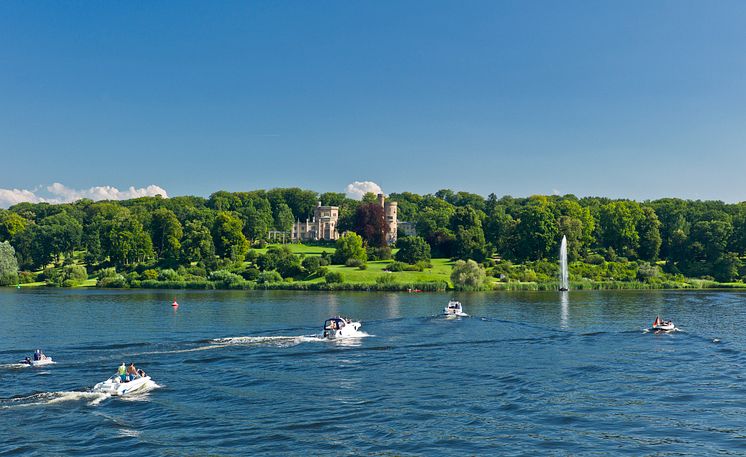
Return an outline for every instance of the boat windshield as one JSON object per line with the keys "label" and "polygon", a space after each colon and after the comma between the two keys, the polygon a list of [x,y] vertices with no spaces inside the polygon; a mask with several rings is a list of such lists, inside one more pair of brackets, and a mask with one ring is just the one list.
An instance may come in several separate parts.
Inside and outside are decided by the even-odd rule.
{"label": "boat windshield", "polygon": [[325,321],[324,328],[328,330],[329,329],[340,329],[345,326],[345,324],[344,320],[337,318],[333,318]]}

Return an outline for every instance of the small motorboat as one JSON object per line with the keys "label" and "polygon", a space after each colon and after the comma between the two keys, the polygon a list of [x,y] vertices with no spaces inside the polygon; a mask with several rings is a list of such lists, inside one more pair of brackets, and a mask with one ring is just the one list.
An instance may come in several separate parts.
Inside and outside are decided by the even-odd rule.
{"label": "small motorboat", "polygon": [[35,367],[48,365],[55,364],[52,358],[48,356],[42,356],[42,359],[34,360],[28,357],[19,362],[27,365]]}
{"label": "small motorboat", "polygon": [[116,374],[103,382],[101,382],[95,385],[92,390],[95,392],[109,394],[113,396],[124,396],[135,392],[143,388],[151,379],[149,376],[138,376],[133,379],[126,381],[122,381],[121,376]]}
{"label": "small motorboat", "polygon": [[665,321],[661,319],[658,315],[652,325],[652,330],[658,332],[660,331],[665,332],[669,332],[675,330],[675,325],[670,321]]}
{"label": "small motorboat", "polygon": [[27,357],[20,362],[34,367],[55,364],[52,358],[44,354],[41,350],[37,349],[32,357]]}
{"label": "small motorboat", "polygon": [[469,315],[464,312],[463,311],[461,303],[459,301],[451,300],[448,304],[443,311],[443,315],[447,317],[466,317]]}
{"label": "small motorboat", "polygon": [[361,326],[361,323],[341,316],[337,316],[327,319],[324,324],[323,333],[324,338],[332,339],[350,337],[359,337],[358,331]]}

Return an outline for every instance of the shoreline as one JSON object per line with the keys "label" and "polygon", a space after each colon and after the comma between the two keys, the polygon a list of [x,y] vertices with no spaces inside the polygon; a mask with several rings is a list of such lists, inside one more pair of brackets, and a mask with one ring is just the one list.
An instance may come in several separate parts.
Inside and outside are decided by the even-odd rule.
{"label": "shoreline", "polygon": [[[247,281],[245,283],[228,285],[215,281],[188,282],[184,281],[144,281],[137,287],[100,287],[87,281],[89,283],[70,287],[57,287],[39,283],[22,284],[18,286],[6,286],[5,289],[26,289],[35,288],[58,289],[139,290],[267,290],[312,291],[404,292],[413,293],[436,292],[547,291],[557,291],[557,285],[553,283],[521,282],[495,283],[479,289],[455,288],[444,282],[408,283],[392,283],[386,284],[368,283],[280,282],[263,284]],[[570,292],[594,290],[717,290],[746,291],[746,283],[722,283],[705,280],[692,280],[684,282],[667,282],[655,283],[612,281],[598,281],[570,282]]]}

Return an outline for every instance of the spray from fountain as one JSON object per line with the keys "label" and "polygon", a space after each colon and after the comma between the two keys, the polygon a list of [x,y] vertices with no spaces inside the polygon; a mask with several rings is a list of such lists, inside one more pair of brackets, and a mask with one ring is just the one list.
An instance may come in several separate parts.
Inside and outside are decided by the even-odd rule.
{"label": "spray from fountain", "polygon": [[569,291],[569,279],[567,257],[567,241],[566,236],[563,236],[560,247],[560,257],[559,255],[560,265],[559,290],[562,291]]}

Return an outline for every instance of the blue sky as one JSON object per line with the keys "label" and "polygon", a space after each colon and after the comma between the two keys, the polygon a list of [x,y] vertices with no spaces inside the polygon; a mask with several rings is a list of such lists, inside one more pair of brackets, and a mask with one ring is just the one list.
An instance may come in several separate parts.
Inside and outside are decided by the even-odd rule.
{"label": "blue sky", "polygon": [[375,181],[387,192],[434,192],[440,188],[519,196],[556,193],[648,199],[666,196],[746,201],[746,2],[632,1],[623,2],[377,1],[215,2],[51,2],[4,1],[0,5],[0,189],[37,191],[58,181],[69,188],[159,186],[172,195],[207,195],[214,191],[296,186],[322,191],[343,191],[351,181]]}

